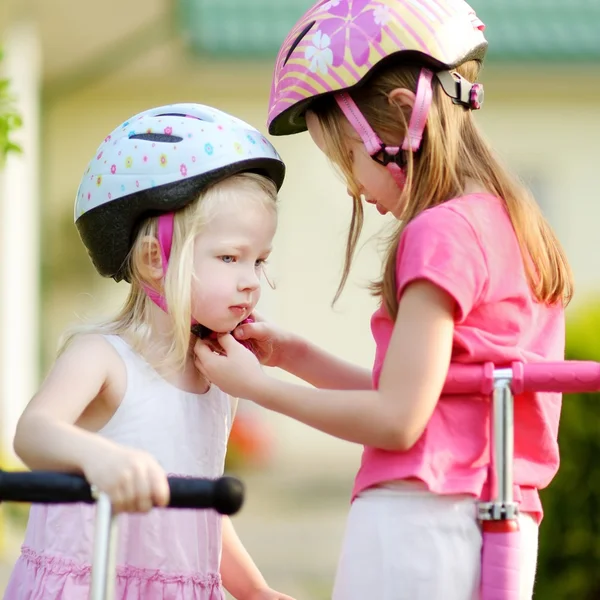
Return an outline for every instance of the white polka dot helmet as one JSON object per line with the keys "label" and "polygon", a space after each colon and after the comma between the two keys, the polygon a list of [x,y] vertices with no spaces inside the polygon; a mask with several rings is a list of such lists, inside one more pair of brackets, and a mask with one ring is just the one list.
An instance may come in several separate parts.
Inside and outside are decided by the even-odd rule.
{"label": "white polka dot helmet", "polygon": [[145,217],[176,211],[191,202],[209,185],[239,172],[255,172],[270,178],[279,190],[284,180],[285,166],[274,147],[258,130],[239,119],[217,109],[199,104],[183,103],[158,107],[137,114],[120,125],[104,139],[87,167],[78,189],[74,209],[74,219],[80,235],[95,267],[101,275],[119,280],[128,278],[127,260],[137,227]]}

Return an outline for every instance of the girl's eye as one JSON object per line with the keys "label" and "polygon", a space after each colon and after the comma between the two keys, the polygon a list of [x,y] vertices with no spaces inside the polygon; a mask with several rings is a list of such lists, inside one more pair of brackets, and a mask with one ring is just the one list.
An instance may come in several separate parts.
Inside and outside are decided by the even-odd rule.
{"label": "girl's eye", "polygon": [[261,268],[265,266],[267,262],[267,260],[265,259],[258,259],[255,263],[255,267],[257,268]]}
{"label": "girl's eye", "polygon": [[233,256],[227,255],[225,255],[220,257],[223,262],[227,264],[235,262],[235,258]]}

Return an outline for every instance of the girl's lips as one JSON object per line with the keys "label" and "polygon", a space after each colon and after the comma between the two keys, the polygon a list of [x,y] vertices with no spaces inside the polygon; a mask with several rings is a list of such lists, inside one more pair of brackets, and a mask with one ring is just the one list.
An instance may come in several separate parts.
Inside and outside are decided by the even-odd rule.
{"label": "girl's lips", "polygon": [[387,214],[388,210],[386,209],[380,204],[375,200],[371,199],[366,199],[366,202],[372,205],[374,205],[380,214],[383,215]]}

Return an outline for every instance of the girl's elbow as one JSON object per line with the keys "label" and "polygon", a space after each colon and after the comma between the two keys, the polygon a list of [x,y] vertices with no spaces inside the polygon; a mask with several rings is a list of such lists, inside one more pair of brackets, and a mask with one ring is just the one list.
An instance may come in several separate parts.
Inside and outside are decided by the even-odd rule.
{"label": "girl's elbow", "polygon": [[17,426],[15,434],[13,440],[13,448],[14,452],[18,458],[26,464],[27,463],[25,455],[27,454],[26,450],[27,446],[26,441],[26,437],[22,430],[21,421]]}
{"label": "girl's elbow", "polygon": [[13,441],[13,449],[16,455],[24,464],[30,468],[32,468],[30,464],[31,460],[31,452],[32,440],[36,439],[36,433],[30,422],[29,415],[23,414],[17,423],[17,424]]}
{"label": "girl's elbow", "polygon": [[397,452],[407,452],[417,443],[423,433],[423,429],[408,427],[405,425],[392,427],[387,436],[385,450]]}

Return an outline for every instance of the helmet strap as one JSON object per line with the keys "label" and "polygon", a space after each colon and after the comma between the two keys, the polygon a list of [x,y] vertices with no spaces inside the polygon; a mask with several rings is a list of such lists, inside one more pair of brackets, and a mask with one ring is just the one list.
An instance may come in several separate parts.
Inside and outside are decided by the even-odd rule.
{"label": "helmet strap", "polygon": [[341,92],[335,95],[336,102],[352,126],[361,138],[368,152],[374,160],[387,168],[399,187],[403,189],[406,178],[406,152],[410,151],[414,153],[419,150],[428,115],[432,100],[432,81],[433,73],[427,69],[422,69],[419,75],[414,104],[409,122],[407,134],[401,146],[389,146],[385,145],[371,127],[348,92]]}
{"label": "helmet strap", "polygon": [[[161,256],[163,271],[163,281],[166,274],[172,246],[174,223],[174,212],[162,213],[158,218],[157,231],[157,239]],[[168,311],[165,297],[150,286],[143,284],[143,289],[149,298],[160,308],[166,312]]]}

